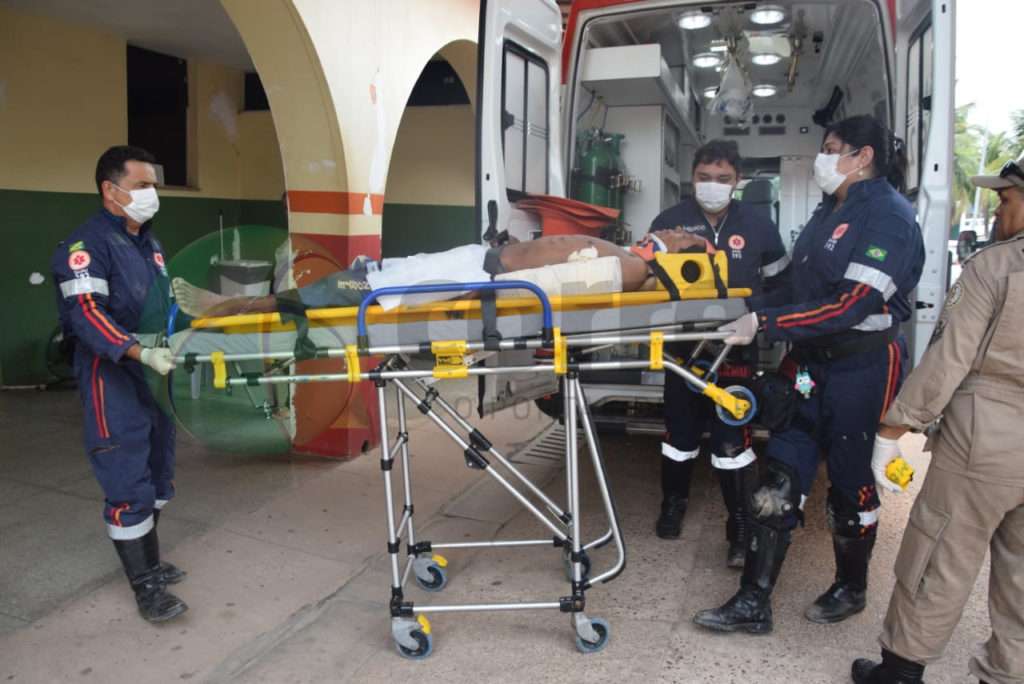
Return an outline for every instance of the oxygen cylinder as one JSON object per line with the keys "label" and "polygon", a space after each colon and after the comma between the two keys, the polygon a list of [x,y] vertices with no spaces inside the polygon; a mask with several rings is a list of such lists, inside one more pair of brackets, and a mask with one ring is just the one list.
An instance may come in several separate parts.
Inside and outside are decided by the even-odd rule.
{"label": "oxygen cylinder", "polygon": [[572,198],[588,203],[622,210],[622,201],[620,144],[624,137],[622,134],[609,134],[599,129],[591,129],[580,132],[577,146],[578,156],[572,194]]}

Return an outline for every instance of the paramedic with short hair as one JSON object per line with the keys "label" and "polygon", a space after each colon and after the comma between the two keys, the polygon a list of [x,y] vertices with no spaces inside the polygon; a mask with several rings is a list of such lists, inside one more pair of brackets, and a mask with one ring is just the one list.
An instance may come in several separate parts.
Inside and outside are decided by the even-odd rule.
{"label": "paramedic with short hair", "polygon": [[1020,415],[1024,386],[1024,223],[1024,156],[1005,165],[998,176],[977,176],[972,179],[976,186],[997,190],[1001,201],[996,212],[996,243],[979,251],[966,262],[961,277],[950,291],[927,350],[888,411],[876,437],[873,465],[880,486],[892,487],[885,479],[885,467],[898,454],[897,439],[909,429],[921,431],[943,418],[929,441],[932,452],[931,466],[912,510],[895,565],[896,580],[881,635],[882,663],[859,658],[853,665],[852,678],[859,684],[921,684],[925,666],[939,659],[961,616],[988,551],[992,552],[989,585],[990,638],[970,661],[970,673],[989,684],[1019,684],[1024,681],[1024,458],[1021,454],[1024,430]]}
{"label": "paramedic with short hair", "polygon": [[141,345],[137,333],[144,316],[152,316],[159,330],[167,319],[170,289],[163,250],[151,231],[151,220],[159,208],[153,155],[137,147],[120,146],[109,149],[99,158],[94,176],[103,207],[59,244],[51,260],[60,320],[65,337],[74,341],[73,363],[83,409],[85,447],[93,471],[105,495],[104,519],[135,596],[139,613],[152,623],[173,618],[186,610],[186,604],[165,589],[165,584],[180,581],[185,573],[174,566],[160,561],[156,525],[161,507],[174,496],[175,428],[173,418],[165,414],[150,391],[142,368],[146,366],[165,376],[175,366],[169,348]]}
{"label": "paramedic with short hair", "polygon": [[[665,437],[661,447],[661,480],[663,499],[654,531],[661,538],[679,538],[687,505],[694,462],[699,453],[702,434],[708,429],[710,460],[718,476],[727,512],[726,535],[729,545],[726,564],[731,567],[742,567],[749,526],[749,498],[758,480],[750,426],[729,426],[716,418],[712,400],[692,390],[676,373],[666,373],[664,393]],[[696,150],[691,170],[696,194],[659,214],[653,221],[651,230],[677,227],[704,240],[728,255],[728,287],[751,289],[756,296],[766,289],[780,288],[785,279],[789,259],[774,221],[755,205],[731,199],[741,178],[741,161],[736,141],[712,140]],[[754,345],[734,350],[718,371],[719,385],[748,384],[757,369],[757,349]],[[695,344],[679,344],[670,351],[684,362],[693,352]],[[756,180],[753,187],[757,189],[768,180]]]}
{"label": "paramedic with short hair", "polygon": [[902,148],[883,124],[871,116],[857,116],[829,125],[814,167],[815,180],[827,197],[817,208],[794,246],[788,290],[749,299],[750,313],[721,329],[733,332],[726,342],[748,344],[760,329],[768,342],[790,342],[793,347],[780,366],[771,400],[761,396],[762,410],[773,409],[772,435],[765,448],[767,468],[751,500],[752,530],[738,592],[719,608],[698,612],[693,621],[713,630],[765,633],[773,629],[771,595],[822,457],[826,460],[830,482],[826,506],[836,565],[835,581],[804,613],[814,623],[840,622],[864,609],[869,561],[876,538],[880,503],[871,466],[874,433],[901,384],[907,351],[899,326],[914,313],[911,295],[920,277],[926,255],[913,207],[900,193],[904,179]]}

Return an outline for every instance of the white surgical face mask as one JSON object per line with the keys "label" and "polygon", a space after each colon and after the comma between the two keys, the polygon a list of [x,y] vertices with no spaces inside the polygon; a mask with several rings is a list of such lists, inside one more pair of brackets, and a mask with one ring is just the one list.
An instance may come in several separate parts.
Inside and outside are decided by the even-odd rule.
{"label": "white surgical face mask", "polygon": [[719,212],[725,208],[730,202],[733,190],[733,185],[714,182],[697,182],[695,185],[695,194],[697,202],[704,210],[714,214]]}
{"label": "white surgical face mask", "polygon": [[838,163],[842,157],[855,154],[860,150],[856,150],[846,154],[832,154],[818,153],[814,163],[814,178],[816,183],[823,192],[830,195],[834,194],[848,176],[838,171]]}
{"label": "white surgical face mask", "polygon": [[155,188],[153,187],[128,191],[114,184],[114,186],[130,195],[132,200],[129,204],[125,205],[118,204],[131,219],[141,224],[146,222],[153,218],[159,209],[159,199]]}

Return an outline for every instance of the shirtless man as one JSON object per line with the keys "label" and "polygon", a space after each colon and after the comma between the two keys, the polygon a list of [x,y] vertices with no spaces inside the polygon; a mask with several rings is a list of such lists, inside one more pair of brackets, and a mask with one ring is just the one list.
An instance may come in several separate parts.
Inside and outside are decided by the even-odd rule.
{"label": "shirtless man", "polygon": [[[420,260],[419,264],[426,266],[457,253],[459,259],[482,260],[476,280],[488,280],[496,276],[575,261],[582,252],[589,258],[618,257],[621,273],[621,290],[627,292],[655,289],[656,279],[647,264],[657,252],[705,251],[707,242],[678,228],[651,232],[638,244],[628,248],[595,237],[576,235],[552,236],[488,249],[479,245],[464,246],[448,252],[415,256],[398,262]],[[374,282],[376,274],[361,263],[347,270],[333,273],[308,286],[261,297],[229,297],[198,288],[179,278],[174,279],[172,285],[176,301],[183,312],[192,316],[226,316],[244,313],[301,312],[308,308],[320,308],[358,306],[369,291],[381,285]],[[396,268],[386,260],[380,273],[387,273]],[[421,282],[433,280],[428,276],[422,276]],[[408,280],[403,285],[417,284]]]}

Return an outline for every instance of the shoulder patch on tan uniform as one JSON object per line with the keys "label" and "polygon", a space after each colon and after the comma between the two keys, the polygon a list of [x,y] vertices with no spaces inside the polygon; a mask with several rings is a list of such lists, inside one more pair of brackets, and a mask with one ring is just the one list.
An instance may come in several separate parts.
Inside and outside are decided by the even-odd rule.
{"label": "shoulder patch on tan uniform", "polygon": [[954,307],[962,298],[964,291],[964,287],[959,279],[951,288],[947,296],[946,303],[946,307]]}

